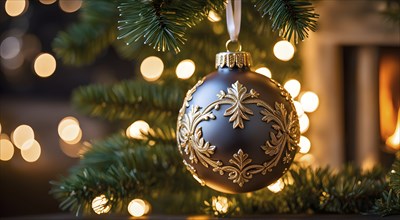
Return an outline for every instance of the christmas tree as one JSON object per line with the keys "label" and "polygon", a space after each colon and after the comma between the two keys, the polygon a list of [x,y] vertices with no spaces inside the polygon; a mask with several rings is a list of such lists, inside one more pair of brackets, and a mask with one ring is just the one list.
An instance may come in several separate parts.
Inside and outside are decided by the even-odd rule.
{"label": "christmas tree", "polygon": [[[193,214],[204,213],[219,216],[247,214],[320,212],[353,213],[367,212],[388,215],[400,212],[400,174],[399,153],[387,179],[384,170],[377,168],[365,173],[357,168],[349,166],[338,172],[325,168],[315,169],[296,163],[282,179],[285,188],[277,194],[266,189],[250,193],[233,195],[223,194],[198,184],[186,169],[177,149],[176,134],[176,124],[178,113],[187,90],[205,75],[213,70],[215,54],[223,50],[228,35],[225,30],[224,20],[225,0],[212,1],[180,0],[167,1],[99,0],[83,2],[80,21],[58,35],[53,44],[54,51],[65,64],[79,66],[90,64],[107,48],[112,47],[122,59],[141,61],[150,56],[161,57],[161,71],[155,75],[153,71],[141,70],[145,79],[126,80],[110,86],[92,85],[76,89],[73,95],[73,102],[78,109],[91,116],[120,122],[122,129],[104,140],[94,141],[89,149],[82,156],[80,164],[71,170],[70,176],[53,183],[52,194],[61,202],[60,207],[77,213],[128,213],[139,216],[145,214],[150,204],[153,212],[166,213]],[[300,69],[299,58],[296,54],[290,62],[278,61],[270,55],[273,45],[282,38],[295,43],[306,39],[309,31],[315,31],[318,16],[310,2],[301,0],[250,0],[243,3],[241,41],[247,51],[252,51],[254,66],[268,66],[275,80],[281,82],[293,76],[299,77]],[[178,63],[189,58],[195,65],[194,76],[176,75]],[[131,122],[145,120],[151,129],[142,129],[137,135],[124,130]]]}

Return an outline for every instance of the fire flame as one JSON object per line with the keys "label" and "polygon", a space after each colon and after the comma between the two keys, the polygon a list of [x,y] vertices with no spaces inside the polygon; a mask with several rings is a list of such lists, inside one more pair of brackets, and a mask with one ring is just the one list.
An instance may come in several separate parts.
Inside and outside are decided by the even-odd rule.
{"label": "fire flame", "polygon": [[391,136],[387,138],[386,143],[387,146],[394,150],[400,150],[400,110],[399,108],[397,119],[397,124],[396,128],[394,132]]}

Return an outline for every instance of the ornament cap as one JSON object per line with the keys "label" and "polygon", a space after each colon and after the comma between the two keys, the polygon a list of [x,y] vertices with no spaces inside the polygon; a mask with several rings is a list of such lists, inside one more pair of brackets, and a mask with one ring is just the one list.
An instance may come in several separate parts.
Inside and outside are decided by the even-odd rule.
{"label": "ornament cap", "polygon": [[216,54],[216,61],[215,65],[216,69],[224,67],[232,68],[236,66],[236,67],[240,68],[247,67],[251,67],[252,63],[252,61],[250,53],[242,51],[238,51],[234,52],[226,51],[228,52],[223,52]]}

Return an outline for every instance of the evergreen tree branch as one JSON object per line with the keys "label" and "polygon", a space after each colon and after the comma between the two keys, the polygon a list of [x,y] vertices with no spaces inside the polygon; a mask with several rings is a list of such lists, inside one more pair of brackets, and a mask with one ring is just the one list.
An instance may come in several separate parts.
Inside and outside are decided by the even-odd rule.
{"label": "evergreen tree branch", "polygon": [[308,31],[316,31],[317,27],[317,20],[319,15],[314,12],[314,8],[311,3],[307,0],[253,0],[257,9],[263,17],[268,16],[272,22],[271,27],[273,31],[278,31],[280,36],[288,40],[289,41],[293,39],[295,43],[303,40],[308,37]]}
{"label": "evergreen tree branch", "polygon": [[109,87],[98,85],[90,85],[85,87],[81,87],[75,90],[73,94],[73,102],[78,109],[92,116],[101,117],[112,120],[119,119],[135,121],[141,119],[145,120],[149,123],[157,125],[161,125],[165,122],[176,122],[177,115],[182,103],[181,103],[188,88],[185,84],[181,83],[166,82],[150,83],[143,81],[125,81]]}
{"label": "evergreen tree branch", "polygon": [[53,49],[59,59],[60,57],[64,64],[71,65],[80,66],[88,64],[94,61],[98,55],[110,45],[116,38],[116,22],[117,12],[115,4],[113,1],[103,0],[96,1],[90,0],[88,1],[84,1],[81,11],[81,21],[72,25],[65,31],[59,33],[52,43]]}
{"label": "evergreen tree branch", "polygon": [[182,46],[186,40],[185,33],[187,29],[193,27],[198,22],[205,18],[211,9],[219,9],[223,7],[224,0],[210,1],[192,1],[182,0],[168,1],[164,0],[156,1],[121,0],[119,4],[120,15],[119,28],[120,32],[119,39],[124,39],[128,45],[137,41],[151,46],[158,51],[171,51],[180,52]]}

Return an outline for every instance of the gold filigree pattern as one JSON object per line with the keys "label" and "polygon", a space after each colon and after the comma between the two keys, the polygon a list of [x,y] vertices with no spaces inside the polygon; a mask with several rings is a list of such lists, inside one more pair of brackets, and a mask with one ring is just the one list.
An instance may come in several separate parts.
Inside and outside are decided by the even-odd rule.
{"label": "gold filigree pattern", "polygon": [[[195,164],[200,163],[205,167],[211,167],[214,172],[218,172],[221,176],[228,172],[228,178],[241,187],[247,182],[251,180],[255,174],[260,174],[264,175],[268,172],[271,172],[273,167],[277,166],[278,162],[282,160],[283,164],[289,163],[292,159],[290,152],[296,149],[299,135],[299,125],[294,107],[292,103],[291,104],[293,111],[288,113],[284,104],[275,102],[275,108],[273,108],[263,101],[259,99],[259,94],[252,88],[249,93],[245,87],[237,81],[226,91],[221,91],[217,95],[218,99],[203,109],[201,110],[199,106],[192,106],[186,114],[184,114],[185,110],[189,105],[188,103],[191,99],[193,94],[202,83],[197,83],[195,87],[189,91],[185,100],[178,119],[178,132],[177,137],[181,154],[185,153],[189,157],[190,163]],[[216,147],[203,139],[202,128],[197,126],[201,122],[215,119],[214,110],[218,110],[220,105],[230,105],[225,112],[223,116],[230,116],[229,121],[233,123],[233,128],[244,128],[244,120],[250,120],[249,116],[254,114],[252,110],[246,106],[252,104],[254,104],[261,108],[262,122],[271,123],[274,131],[269,134],[270,137],[261,148],[265,154],[273,158],[261,164],[252,164],[252,159],[240,148],[229,161],[230,165],[225,165],[220,161],[212,158],[214,154]],[[188,168],[193,173],[194,168],[189,164],[185,161],[186,166],[190,165]]]}

